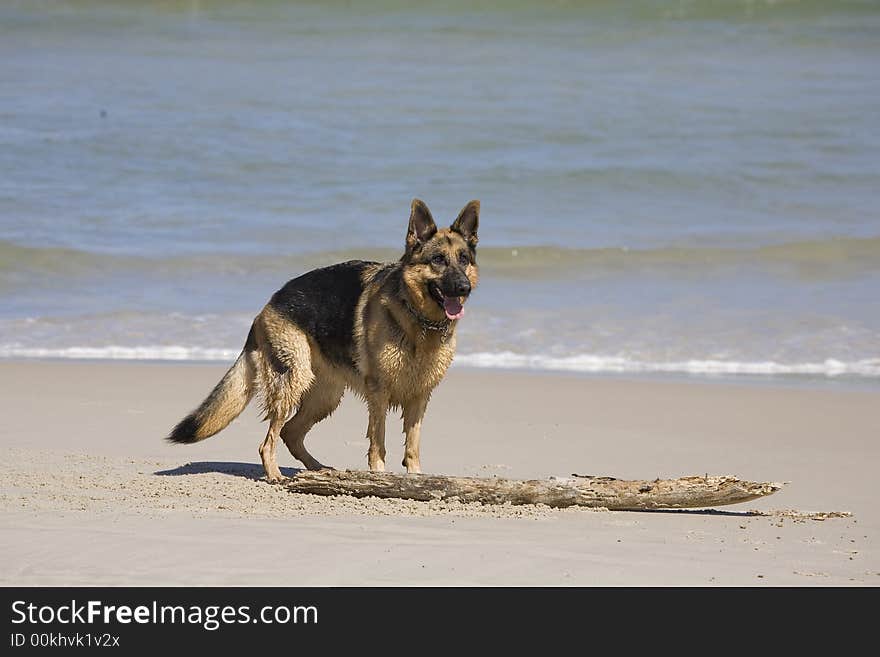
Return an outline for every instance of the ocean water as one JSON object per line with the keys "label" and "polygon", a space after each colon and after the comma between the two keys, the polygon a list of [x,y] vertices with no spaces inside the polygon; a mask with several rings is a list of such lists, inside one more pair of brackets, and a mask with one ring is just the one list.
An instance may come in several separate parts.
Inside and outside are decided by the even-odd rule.
{"label": "ocean water", "polygon": [[879,384],[880,373],[880,1],[723,0],[602,2],[209,2],[0,2],[0,358],[130,358],[229,361],[239,352],[253,316],[283,282],[313,267],[353,258],[393,259],[401,253],[411,198],[424,198],[438,221],[450,222],[472,197],[482,200],[479,258],[482,280],[460,325],[458,364],[607,373],[659,373]]}

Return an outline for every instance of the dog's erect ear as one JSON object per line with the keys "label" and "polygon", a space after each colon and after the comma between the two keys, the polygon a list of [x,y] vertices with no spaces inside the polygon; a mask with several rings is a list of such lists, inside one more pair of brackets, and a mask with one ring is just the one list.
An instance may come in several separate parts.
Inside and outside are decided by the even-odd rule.
{"label": "dog's erect ear", "polygon": [[406,240],[407,251],[411,251],[419,247],[436,234],[437,228],[430,211],[424,202],[419,199],[413,199],[411,207],[411,213]]}
{"label": "dog's erect ear", "polygon": [[461,235],[472,249],[476,247],[478,240],[478,227],[480,204],[480,200],[472,200],[462,209],[458,217],[450,228]]}

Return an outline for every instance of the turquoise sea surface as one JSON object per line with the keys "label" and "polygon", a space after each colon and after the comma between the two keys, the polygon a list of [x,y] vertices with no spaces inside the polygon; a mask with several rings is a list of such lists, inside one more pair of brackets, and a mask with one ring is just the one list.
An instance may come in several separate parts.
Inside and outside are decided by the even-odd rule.
{"label": "turquoise sea surface", "polygon": [[348,259],[394,259],[401,254],[410,201],[418,196],[447,224],[470,198],[482,200],[479,258],[482,280],[460,325],[458,364],[610,373],[750,376],[880,384],[880,2],[728,0],[601,2],[160,2],[0,2],[0,358],[120,358],[232,360],[241,348],[253,317],[283,282],[311,268]]}

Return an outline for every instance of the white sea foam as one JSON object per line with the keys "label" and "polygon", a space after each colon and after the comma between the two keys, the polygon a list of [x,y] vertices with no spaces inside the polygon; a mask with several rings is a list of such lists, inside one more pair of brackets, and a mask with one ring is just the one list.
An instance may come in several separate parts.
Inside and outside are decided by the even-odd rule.
{"label": "white sea foam", "polygon": [[603,356],[586,354],[558,357],[535,354],[522,354],[506,351],[502,352],[486,352],[456,355],[455,362],[461,365],[486,368],[570,371],[589,373],[671,373],[717,375],[805,375],[835,377],[844,375],[866,377],[880,377],[880,358],[846,362],[834,359],[826,359],[820,362],[782,363],[770,361],[759,361],[749,362],[695,359],[679,361],[646,361],[617,356]]}
{"label": "white sea foam", "polygon": [[[830,359],[815,362],[785,363],[770,361],[754,361],[748,362],[716,360],[647,361],[620,356],[607,356],[584,354],[569,356],[551,356],[539,354],[521,354],[508,351],[457,354],[455,364],[469,367],[503,369],[521,369],[594,373],[660,373],[714,375],[755,375],[762,376],[799,375],[833,377],[841,376],[880,377],[880,358],[845,361]],[[129,346],[38,348],[13,345],[0,345],[0,358],[25,358],[116,360],[195,361],[232,361],[240,351],[233,349],[175,346]]]}
{"label": "white sea foam", "polygon": [[77,346],[61,348],[45,348],[23,347],[16,345],[0,345],[0,358],[94,359],[99,360],[214,361],[228,361],[236,358],[240,350],[213,348],[175,346],[116,346],[94,347]]}

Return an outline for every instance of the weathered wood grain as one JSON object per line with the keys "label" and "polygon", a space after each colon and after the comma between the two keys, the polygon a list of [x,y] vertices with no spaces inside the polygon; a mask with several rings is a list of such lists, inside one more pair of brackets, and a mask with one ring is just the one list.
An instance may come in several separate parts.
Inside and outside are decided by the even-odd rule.
{"label": "weathered wood grain", "polygon": [[744,481],[734,476],[694,476],[663,480],[621,480],[608,477],[591,477],[575,475],[569,478],[553,478],[545,480],[521,480],[433,475],[415,475],[327,469],[318,471],[303,471],[283,483],[291,492],[333,496],[376,497],[426,501],[435,500],[454,500],[487,504],[542,504],[556,508],[575,506],[606,508],[610,510],[640,510],[708,507],[741,503],[769,495],[781,489],[783,484]]}

